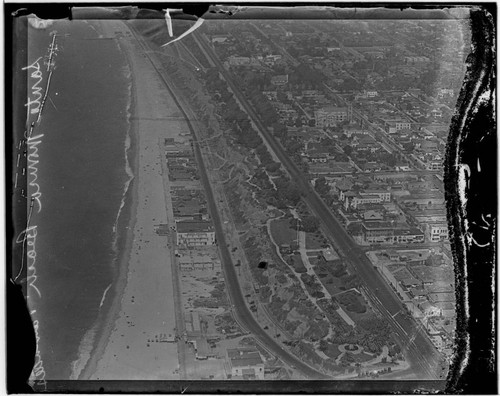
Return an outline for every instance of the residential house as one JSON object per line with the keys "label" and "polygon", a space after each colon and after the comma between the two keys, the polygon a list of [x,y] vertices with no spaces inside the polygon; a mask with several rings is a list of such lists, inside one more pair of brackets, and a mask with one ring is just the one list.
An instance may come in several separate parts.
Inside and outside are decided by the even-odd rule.
{"label": "residential house", "polygon": [[384,125],[385,130],[389,133],[392,134],[396,133],[402,130],[409,129],[407,130],[411,129],[412,123],[408,120],[403,119],[399,118],[394,118],[396,119],[383,119]]}
{"label": "residential house", "polygon": [[315,114],[316,126],[323,127],[334,126],[348,120],[348,108],[346,107],[327,106],[317,110],[313,113]]}
{"label": "residential house", "polygon": [[288,75],[286,74],[284,75],[278,75],[271,77],[271,84],[275,85],[276,86],[282,86],[287,84],[288,82]]}
{"label": "residential house", "polygon": [[257,379],[264,380],[264,363],[259,351],[255,348],[235,348],[233,349],[227,349],[228,364],[231,371],[232,378],[253,379]]}
{"label": "residential house", "polygon": [[427,230],[430,242],[439,242],[446,241],[449,239],[448,230],[448,226],[447,222],[435,222],[433,223],[428,223],[427,226]]}
{"label": "residential house", "polygon": [[371,244],[382,244],[405,243],[420,243],[424,242],[424,236],[423,232],[416,228],[412,228],[398,225],[387,221],[367,221],[362,223],[362,233],[364,241]]}
{"label": "residential house", "polygon": [[216,34],[218,35],[212,35],[211,38],[211,42],[214,43],[223,43],[227,41],[229,36],[221,34]]}

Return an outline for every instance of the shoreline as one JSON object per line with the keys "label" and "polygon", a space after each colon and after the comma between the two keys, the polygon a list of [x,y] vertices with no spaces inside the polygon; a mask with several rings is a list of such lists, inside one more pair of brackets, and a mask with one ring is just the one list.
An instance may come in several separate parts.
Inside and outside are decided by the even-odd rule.
{"label": "shoreline", "polygon": [[[157,223],[168,223],[167,210],[163,181],[161,142],[163,138],[175,135],[180,123],[170,118],[177,110],[170,96],[158,84],[159,76],[147,59],[143,56],[139,45],[134,38],[121,38],[118,45],[128,62],[132,84],[131,89],[132,99],[130,109],[130,164],[134,174],[122,214],[129,213],[130,217],[120,216],[117,230],[123,230],[128,226],[126,237],[118,241],[118,252],[122,252],[117,270],[117,279],[113,288],[113,298],[109,297],[110,309],[99,320],[92,352],[78,379],[105,380],[149,380],[178,379],[178,362],[177,343],[165,343],[160,340],[167,334],[174,334],[176,325],[174,305],[171,250],[168,246],[168,238],[156,233]],[[117,31],[127,34],[129,27],[123,21],[107,22],[101,26],[104,37],[114,37]]]}
{"label": "shoreline", "polygon": [[[113,269],[116,279],[109,291],[107,301],[105,300],[103,306],[103,314],[98,316],[93,345],[88,360],[78,376],[78,380],[88,380],[96,370],[98,362],[103,354],[121,310],[123,297],[127,284],[134,237],[134,230],[137,219],[137,211],[139,202],[138,191],[139,156],[137,152],[139,148],[139,134],[137,122],[135,118],[137,101],[137,89],[130,58],[127,50],[119,47],[127,61],[131,71],[130,80],[131,87],[130,94],[130,101],[128,109],[128,114],[130,145],[126,151],[128,161],[134,175],[125,193],[125,205],[118,219],[116,230],[128,230],[118,234],[116,247],[119,253],[113,265]],[[109,309],[105,307],[110,304]],[[101,28],[105,25],[101,23]]]}

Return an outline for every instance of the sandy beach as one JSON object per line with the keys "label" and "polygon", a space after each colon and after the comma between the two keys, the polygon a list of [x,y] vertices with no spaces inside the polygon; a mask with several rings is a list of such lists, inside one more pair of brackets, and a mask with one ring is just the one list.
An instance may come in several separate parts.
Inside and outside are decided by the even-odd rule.
{"label": "sandy beach", "polygon": [[[160,143],[164,138],[177,136],[183,125],[182,116],[160,81],[154,69],[138,48],[134,37],[120,39],[120,46],[129,60],[133,82],[133,105],[131,109],[132,132],[135,140],[135,163],[131,164],[135,176],[132,212],[128,239],[126,243],[128,250],[124,252],[119,278],[115,287],[115,294],[107,323],[96,337],[97,344],[79,379],[114,379],[141,380],[178,379],[177,343],[159,342],[160,337],[175,333],[175,318],[172,277],[171,252],[167,244],[167,237],[158,235],[155,231],[155,225],[168,222],[162,173]],[[117,30],[127,34],[128,28],[122,21],[101,23],[104,36],[113,36]]]}

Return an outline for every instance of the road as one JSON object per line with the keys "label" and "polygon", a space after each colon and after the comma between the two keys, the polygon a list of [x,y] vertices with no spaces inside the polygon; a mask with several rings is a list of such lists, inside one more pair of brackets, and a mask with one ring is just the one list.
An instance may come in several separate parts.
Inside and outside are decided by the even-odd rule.
{"label": "road", "polygon": [[[364,121],[369,127],[373,132],[380,132],[380,136],[382,139],[384,141],[379,143],[385,143],[393,152],[396,151],[402,156],[408,160],[416,169],[421,170],[425,170],[427,165],[417,158],[413,156],[410,158],[394,140],[388,136],[386,132],[381,127],[370,122],[368,118],[358,110],[352,106],[352,111],[356,116]],[[342,101],[346,106],[351,105],[342,96],[328,86],[327,84],[323,83],[323,86],[338,100]]]}
{"label": "road", "polygon": [[206,52],[218,67],[220,72],[252,120],[258,127],[261,134],[273,150],[292,178],[301,190],[304,200],[316,216],[321,219],[326,233],[335,243],[349,263],[353,266],[365,285],[371,300],[389,322],[399,341],[417,375],[426,379],[432,379],[439,377],[436,366],[440,356],[438,352],[413,319],[402,315],[396,315],[404,308],[398,297],[373,266],[362,250],[346,232],[342,226],[319,196],[314,191],[306,178],[284,151],[283,147],[269,133],[255,112],[214,53],[211,50],[207,43],[202,39],[196,41],[205,47]]}
{"label": "road", "polygon": [[145,54],[148,58],[159,75],[162,81],[174,100],[180,111],[182,112],[193,138],[194,144],[194,150],[199,163],[200,177],[205,190],[209,211],[213,221],[215,230],[227,288],[237,321],[244,326],[245,329],[253,334],[259,342],[263,344],[268,350],[288,365],[294,368],[310,379],[329,379],[331,378],[322,373],[315,370],[287,351],[276,341],[261,328],[246,305],[238,280],[235,268],[228,249],[221,221],[216,204],[214,196],[202,158],[199,144],[196,144],[197,140],[197,134],[190,120],[195,118],[189,117],[186,111],[186,107],[168,81],[164,76],[166,74],[157,63],[154,58],[148,50],[151,50],[138,33],[131,29],[144,50]]}

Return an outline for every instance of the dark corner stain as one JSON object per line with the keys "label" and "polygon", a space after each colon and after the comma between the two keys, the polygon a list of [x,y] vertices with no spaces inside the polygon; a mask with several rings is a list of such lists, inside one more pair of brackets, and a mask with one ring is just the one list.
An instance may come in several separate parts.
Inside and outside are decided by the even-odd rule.
{"label": "dark corner stain", "polygon": [[258,268],[262,269],[266,269],[268,264],[266,261],[261,261],[260,263],[259,261]]}

